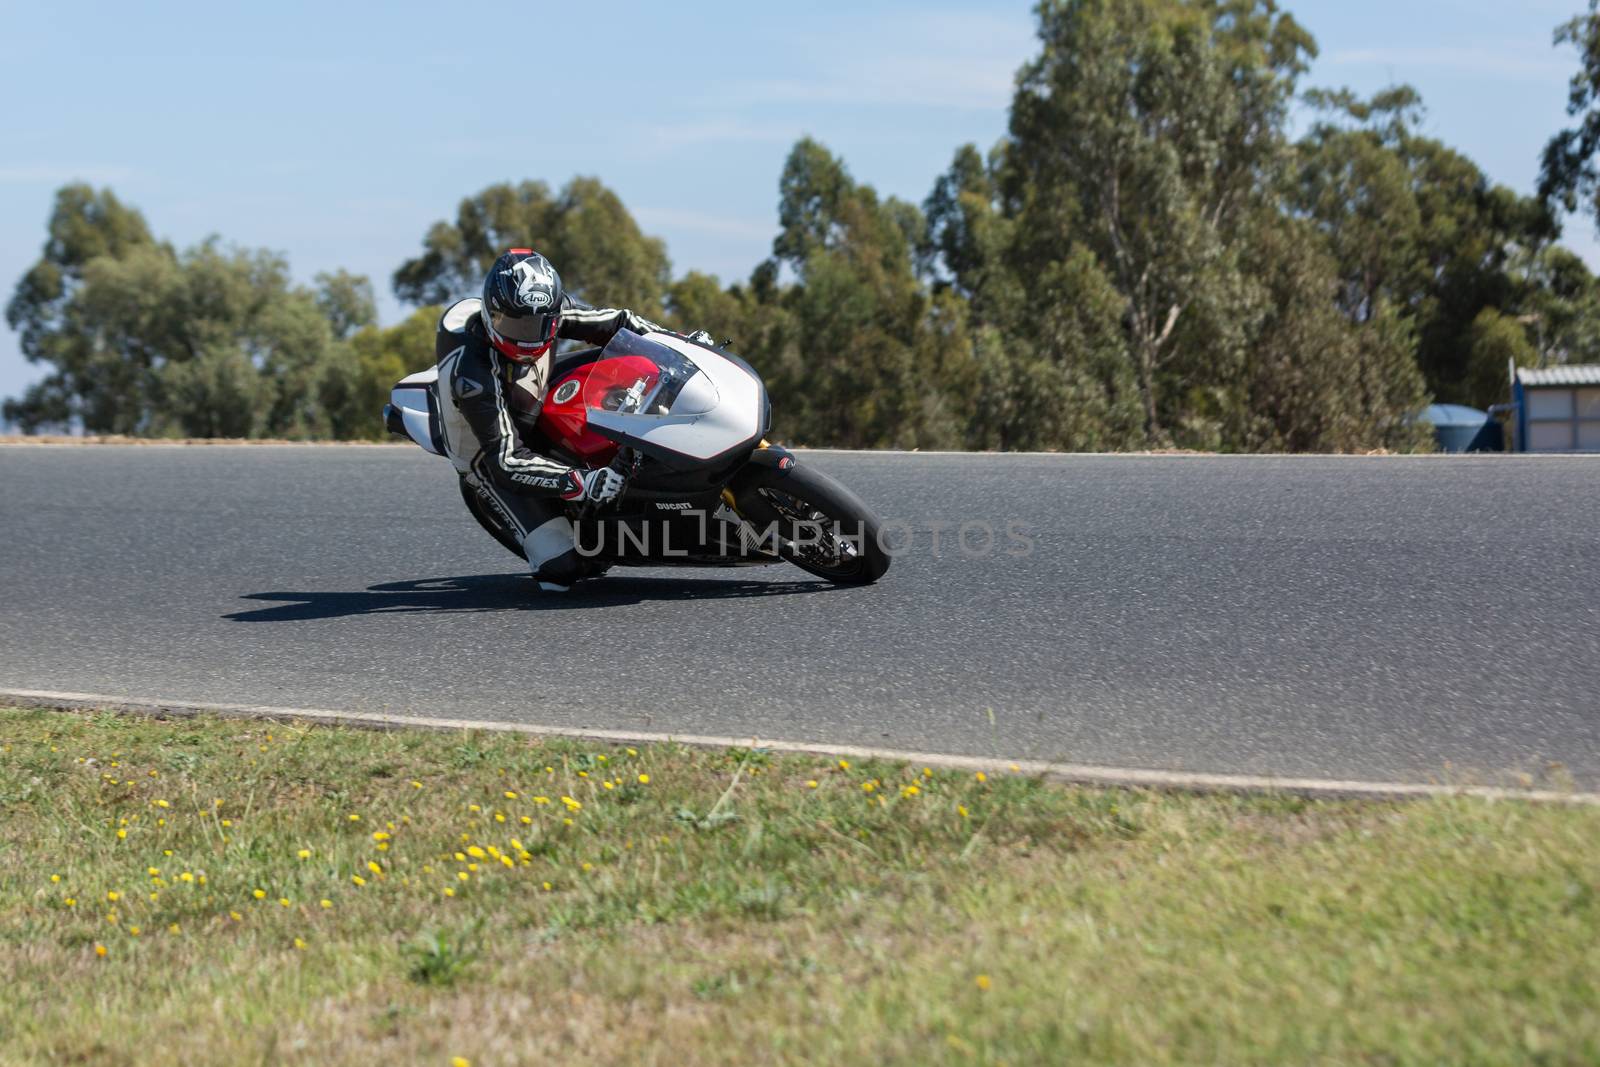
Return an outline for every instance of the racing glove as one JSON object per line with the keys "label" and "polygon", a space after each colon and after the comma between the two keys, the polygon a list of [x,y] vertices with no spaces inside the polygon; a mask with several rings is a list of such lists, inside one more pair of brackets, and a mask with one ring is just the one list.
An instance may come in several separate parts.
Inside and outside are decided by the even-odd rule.
{"label": "racing glove", "polygon": [[568,476],[572,483],[572,487],[561,494],[562,499],[570,501],[584,500],[599,503],[605,503],[615,498],[620,492],[623,486],[623,477],[617,472],[609,467],[590,471],[570,470]]}

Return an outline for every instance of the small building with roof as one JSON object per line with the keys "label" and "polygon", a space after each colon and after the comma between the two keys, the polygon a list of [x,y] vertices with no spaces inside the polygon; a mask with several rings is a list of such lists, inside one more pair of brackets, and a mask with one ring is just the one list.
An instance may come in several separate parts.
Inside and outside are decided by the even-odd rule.
{"label": "small building with roof", "polygon": [[1521,452],[1600,452],[1600,364],[1574,364],[1535,369],[1512,367],[1512,398],[1515,414],[1514,450]]}

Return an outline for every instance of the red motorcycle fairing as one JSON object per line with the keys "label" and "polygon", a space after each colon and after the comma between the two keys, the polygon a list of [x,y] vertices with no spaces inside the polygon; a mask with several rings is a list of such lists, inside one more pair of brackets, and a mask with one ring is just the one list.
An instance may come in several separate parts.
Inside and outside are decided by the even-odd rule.
{"label": "red motorcycle fairing", "polygon": [[579,367],[552,382],[546,394],[536,425],[546,438],[590,467],[606,466],[614,459],[619,447],[616,442],[588,428],[588,407],[597,397],[602,406],[613,406],[641,378],[645,380],[645,389],[652,388],[660,375],[655,362],[641,356],[628,355],[600,360]]}

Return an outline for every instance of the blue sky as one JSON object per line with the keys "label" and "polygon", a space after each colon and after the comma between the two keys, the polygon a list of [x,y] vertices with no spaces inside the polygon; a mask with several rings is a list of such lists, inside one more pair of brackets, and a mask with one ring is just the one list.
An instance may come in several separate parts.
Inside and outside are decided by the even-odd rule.
{"label": "blue sky", "polygon": [[[961,142],[989,145],[1003,134],[1013,72],[1033,51],[1031,4],[1022,0],[817,0],[802,6],[707,0],[681,6],[629,0],[465,6],[447,15],[440,4],[49,4],[0,1],[0,273],[5,297],[39,251],[54,189],[72,179],[107,185],[144,212],[155,232],[184,246],[208,235],[285,252],[298,278],[341,266],[373,277],[386,324],[402,316],[386,281],[435,219],[452,216],[459,198],[499,180],[596,174],[618,191],[645,229],[666,239],[674,268],[742,278],[767,253],[774,230],[778,172],[793,140],[808,133],[843,155],[857,178],[919,203]],[[1370,90],[1401,80],[1418,86],[1429,108],[1428,131],[1473,157],[1496,180],[1530,192],[1542,143],[1564,123],[1565,86],[1577,58],[1551,47],[1551,29],[1583,6],[1582,0],[1289,0],[1286,6],[1315,34],[1323,52],[1306,83]],[[42,373],[19,357],[15,336],[0,326],[0,395],[13,395]],[[1600,266],[1600,249],[1587,222],[1572,222],[1566,241]]]}

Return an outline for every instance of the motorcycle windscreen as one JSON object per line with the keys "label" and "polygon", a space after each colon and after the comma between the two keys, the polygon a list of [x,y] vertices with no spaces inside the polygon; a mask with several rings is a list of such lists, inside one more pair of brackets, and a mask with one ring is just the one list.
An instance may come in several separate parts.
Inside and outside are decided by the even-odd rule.
{"label": "motorcycle windscreen", "polygon": [[714,409],[718,400],[715,388],[694,363],[677,350],[626,330],[620,330],[607,345],[585,381],[584,402],[591,411],[612,412],[624,415],[698,415]]}
{"label": "motorcycle windscreen", "polygon": [[658,455],[670,452],[690,461],[711,459],[759,438],[765,396],[760,381],[740,365],[708,350],[663,333],[645,337],[623,330],[612,339],[594,370],[614,362],[619,370],[629,366],[637,369],[605,376],[605,382],[592,373],[585,396],[589,425],[614,439],[629,441]]}

